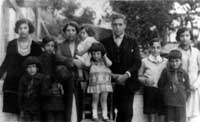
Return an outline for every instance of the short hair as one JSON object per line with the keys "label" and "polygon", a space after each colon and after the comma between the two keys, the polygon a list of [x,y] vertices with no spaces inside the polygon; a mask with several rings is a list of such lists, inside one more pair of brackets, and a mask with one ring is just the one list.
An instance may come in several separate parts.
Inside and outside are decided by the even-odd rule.
{"label": "short hair", "polygon": [[174,59],[182,59],[182,53],[178,50],[171,50],[168,56],[168,58],[169,60]]}
{"label": "short hair", "polygon": [[118,13],[111,15],[111,22],[115,21],[117,19],[123,19],[124,23],[127,23],[126,16],[122,14]]}
{"label": "short hair", "polygon": [[56,43],[53,37],[49,36],[45,36],[42,40],[42,45],[43,47],[48,43],[52,41],[52,43],[53,41],[55,45],[54,48],[56,48]]}
{"label": "short hair", "polygon": [[95,36],[95,32],[93,28],[91,26],[87,25],[83,25],[80,27],[80,31],[84,29],[85,29],[86,33],[87,31],[88,36]]}
{"label": "short hair", "polygon": [[68,22],[64,27],[63,30],[64,34],[68,26],[71,26],[75,27],[77,33],[79,33],[79,27],[78,23],[74,21],[72,21]]}
{"label": "short hair", "polygon": [[161,38],[153,38],[149,43],[150,47],[151,45],[152,47],[154,42],[159,42],[161,45]]}
{"label": "short hair", "polygon": [[103,44],[96,42],[95,44],[94,42],[89,50],[89,52],[93,52],[100,51],[102,53],[102,57],[106,52],[106,50],[104,46],[103,45]]}
{"label": "short hair", "polygon": [[176,38],[177,42],[180,42],[180,38],[181,34],[187,31],[190,33],[190,38],[193,42],[193,35],[191,29],[184,27],[183,27],[179,29],[178,30],[176,34]]}
{"label": "short hair", "polygon": [[33,33],[35,29],[32,23],[29,19],[24,19],[26,18],[18,20],[15,24],[15,30],[14,28],[15,32],[15,33],[19,33],[18,32],[19,27],[23,24],[27,24],[29,28],[29,34],[32,34]]}

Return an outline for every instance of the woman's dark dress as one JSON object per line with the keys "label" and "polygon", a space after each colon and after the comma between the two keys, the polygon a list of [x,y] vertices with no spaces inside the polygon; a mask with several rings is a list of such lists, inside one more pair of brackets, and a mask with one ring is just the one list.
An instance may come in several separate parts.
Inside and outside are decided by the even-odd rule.
{"label": "woman's dark dress", "polygon": [[19,80],[23,73],[24,72],[22,66],[23,61],[29,56],[38,56],[40,55],[42,51],[41,50],[40,45],[33,41],[32,42],[31,47],[31,51],[29,55],[23,56],[18,53],[17,46],[17,39],[15,39],[10,42],[9,43],[7,47],[6,56],[0,68],[0,78],[5,72],[7,73],[3,86],[3,112],[14,113],[19,114],[20,110],[19,111],[18,98],[18,94],[17,96],[19,84]]}

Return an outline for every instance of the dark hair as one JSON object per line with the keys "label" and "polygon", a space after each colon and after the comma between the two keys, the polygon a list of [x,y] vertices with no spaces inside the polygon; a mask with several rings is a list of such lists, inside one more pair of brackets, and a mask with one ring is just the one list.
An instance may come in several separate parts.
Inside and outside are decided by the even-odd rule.
{"label": "dark hair", "polygon": [[39,72],[42,72],[42,68],[40,60],[36,57],[34,56],[31,56],[27,57],[23,63],[23,66],[25,70],[28,66],[29,65],[36,64],[36,65],[39,70]]}
{"label": "dark hair", "polygon": [[106,53],[106,49],[104,48],[103,44],[99,43],[93,43],[90,49],[89,48],[89,52],[92,52],[101,51],[102,55],[102,56]]}
{"label": "dark hair", "polygon": [[42,40],[42,45],[43,47],[48,43],[52,41],[53,43],[54,41],[55,46],[54,46],[56,49],[56,43],[53,37],[47,36],[45,36]]}
{"label": "dark hair", "polygon": [[75,27],[77,33],[79,33],[79,27],[78,23],[74,21],[72,21],[68,22],[64,27],[63,30],[64,34],[68,26],[71,26]]}
{"label": "dark hair", "polygon": [[31,21],[27,19],[22,19],[18,20],[15,24],[15,30],[14,28],[15,32],[15,33],[19,33],[18,32],[19,27],[23,24],[27,24],[29,28],[29,34],[32,34],[33,33],[35,29]]}
{"label": "dark hair", "polygon": [[173,59],[181,59],[182,57],[182,53],[178,50],[171,50],[168,56],[169,61],[170,60]]}
{"label": "dark hair", "polygon": [[150,46],[153,46],[154,42],[159,42],[161,45],[161,39],[159,38],[153,38],[149,43]]}
{"label": "dark hair", "polygon": [[111,22],[115,21],[117,19],[123,19],[125,24],[126,22],[127,24],[126,16],[122,14],[118,13],[114,13],[116,14],[111,15]]}
{"label": "dark hair", "polygon": [[187,31],[190,33],[191,38],[190,38],[193,42],[193,36],[192,31],[188,28],[184,27],[179,29],[178,30],[176,34],[176,38],[177,42],[180,42],[180,38],[181,34]]}
{"label": "dark hair", "polygon": [[84,29],[85,29],[86,33],[87,31],[88,36],[95,36],[95,32],[93,28],[91,26],[87,25],[83,25],[80,27],[80,31]]}

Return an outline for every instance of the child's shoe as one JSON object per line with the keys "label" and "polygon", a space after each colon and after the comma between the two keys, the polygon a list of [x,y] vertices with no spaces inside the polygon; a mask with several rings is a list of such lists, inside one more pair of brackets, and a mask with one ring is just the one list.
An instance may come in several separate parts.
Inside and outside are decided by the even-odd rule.
{"label": "child's shoe", "polygon": [[109,118],[108,117],[104,118],[103,116],[103,121],[106,122],[110,122]]}
{"label": "child's shoe", "polygon": [[103,109],[102,114],[102,118],[104,122],[110,122],[109,119],[107,115],[107,111],[104,111]]}
{"label": "child's shoe", "polygon": [[98,118],[94,118],[93,116],[92,121],[97,122],[100,120]]}
{"label": "child's shoe", "polygon": [[98,115],[97,110],[93,110],[92,113],[92,119],[94,122],[98,122],[99,118],[98,120]]}

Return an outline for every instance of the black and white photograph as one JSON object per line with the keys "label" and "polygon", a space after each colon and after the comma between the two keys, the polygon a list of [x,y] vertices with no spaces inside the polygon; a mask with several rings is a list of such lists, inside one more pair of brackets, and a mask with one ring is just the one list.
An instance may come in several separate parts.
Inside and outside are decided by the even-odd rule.
{"label": "black and white photograph", "polygon": [[200,0],[0,0],[0,122],[200,122]]}

